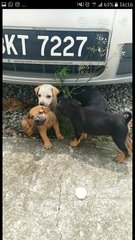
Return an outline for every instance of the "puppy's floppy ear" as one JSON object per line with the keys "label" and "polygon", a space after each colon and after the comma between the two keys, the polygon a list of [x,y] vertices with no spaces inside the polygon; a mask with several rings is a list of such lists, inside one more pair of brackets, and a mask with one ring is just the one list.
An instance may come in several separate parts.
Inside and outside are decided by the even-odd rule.
{"label": "puppy's floppy ear", "polygon": [[46,106],[42,106],[42,108],[44,112],[44,113],[48,113],[50,110],[50,108]]}
{"label": "puppy's floppy ear", "polygon": [[38,94],[40,87],[41,86],[39,86],[34,89],[34,90],[37,95],[38,95]]}
{"label": "puppy's floppy ear", "polygon": [[55,87],[53,86],[52,88],[53,96],[57,96],[59,94],[59,90]]}
{"label": "puppy's floppy ear", "polygon": [[26,114],[23,118],[24,119],[30,119],[30,113]]}

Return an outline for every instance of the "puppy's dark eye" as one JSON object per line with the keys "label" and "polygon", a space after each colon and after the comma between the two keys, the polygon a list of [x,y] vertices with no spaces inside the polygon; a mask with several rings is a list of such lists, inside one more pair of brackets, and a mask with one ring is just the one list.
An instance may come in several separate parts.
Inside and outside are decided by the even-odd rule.
{"label": "puppy's dark eye", "polygon": [[51,98],[51,95],[48,95],[45,97],[50,98]]}
{"label": "puppy's dark eye", "polygon": [[30,119],[33,119],[34,116],[30,116]]}
{"label": "puppy's dark eye", "polygon": [[39,114],[43,114],[45,112],[41,111],[40,110]]}
{"label": "puppy's dark eye", "polygon": [[38,94],[38,97],[41,97],[41,94]]}

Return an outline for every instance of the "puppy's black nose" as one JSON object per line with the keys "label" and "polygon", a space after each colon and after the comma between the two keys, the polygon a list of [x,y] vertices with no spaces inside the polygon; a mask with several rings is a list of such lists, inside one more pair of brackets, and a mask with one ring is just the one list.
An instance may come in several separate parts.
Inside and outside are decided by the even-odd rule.
{"label": "puppy's black nose", "polygon": [[40,123],[41,120],[39,119],[35,119],[36,124],[37,123]]}
{"label": "puppy's black nose", "polygon": [[39,105],[44,106],[44,102],[40,102]]}
{"label": "puppy's black nose", "polygon": [[34,117],[33,119],[36,125],[42,125],[45,121],[45,119],[42,119],[38,117]]}

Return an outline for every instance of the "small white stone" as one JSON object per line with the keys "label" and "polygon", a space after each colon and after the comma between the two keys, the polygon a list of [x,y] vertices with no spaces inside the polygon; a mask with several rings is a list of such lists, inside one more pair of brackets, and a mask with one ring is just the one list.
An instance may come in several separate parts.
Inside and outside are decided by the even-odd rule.
{"label": "small white stone", "polygon": [[85,188],[81,187],[79,187],[75,189],[75,194],[78,199],[82,200],[86,197],[87,193]]}

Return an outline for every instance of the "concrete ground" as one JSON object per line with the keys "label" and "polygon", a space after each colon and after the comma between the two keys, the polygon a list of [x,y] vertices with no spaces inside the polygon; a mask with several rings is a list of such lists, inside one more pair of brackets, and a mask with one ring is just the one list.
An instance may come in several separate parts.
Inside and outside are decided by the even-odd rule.
{"label": "concrete ground", "polygon": [[[118,149],[112,141],[99,141],[94,138],[87,141],[83,141],[78,147],[74,148],[69,147],[69,140],[58,140],[52,139],[53,149],[44,151],[41,139],[33,139],[17,137],[3,137],[3,240],[132,240],[132,158],[130,157],[122,164],[116,163],[115,160],[118,154]],[[77,199],[75,195],[75,189],[78,187],[84,187],[88,193],[84,200]]]}

